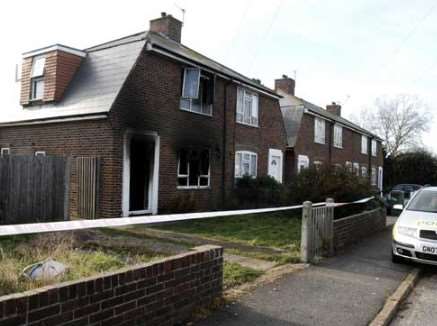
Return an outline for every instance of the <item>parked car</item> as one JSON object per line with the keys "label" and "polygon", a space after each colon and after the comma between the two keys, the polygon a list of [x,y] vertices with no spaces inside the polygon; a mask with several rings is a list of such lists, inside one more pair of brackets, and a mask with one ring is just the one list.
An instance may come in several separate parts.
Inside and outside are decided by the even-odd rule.
{"label": "parked car", "polygon": [[393,228],[392,255],[392,260],[397,263],[406,260],[410,260],[428,264],[437,265],[437,187],[423,188],[416,192],[403,210]]}
{"label": "parked car", "polygon": [[406,205],[414,193],[423,187],[423,186],[415,184],[401,184],[394,186],[387,196],[385,201],[388,214],[392,215],[394,209],[393,208],[394,205],[401,205],[402,207]]}

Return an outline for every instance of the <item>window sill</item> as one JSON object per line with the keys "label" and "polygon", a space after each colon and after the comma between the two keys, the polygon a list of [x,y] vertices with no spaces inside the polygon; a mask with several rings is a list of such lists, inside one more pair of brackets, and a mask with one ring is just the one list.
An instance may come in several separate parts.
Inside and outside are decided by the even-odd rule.
{"label": "window sill", "polygon": [[259,123],[258,125],[254,125],[246,123],[236,121],[237,124],[249,127],[256,128],[260,128]]}
{"label": "window sill", "polygon": [[[213,114],[208,114],[200,112],[193,111],[179,107],[180,112],[181,111],[190,113],[203,116],[208,117],[213,117]],[[213,113],[213,108],[211,110]]]}
{"label": "window sill", "polygon": [[211,186],[177,186],[177,190],[207,190],[211,189]]}
{"label": "window sill", "polygon": [[314,140],[314,143],[322,145],[325,145],[327,143],[323,142]]}
{"label": "window sill", "polygon": [[343,146],[339,146],[333,145],[334,148],[339,149],[344,149]]}

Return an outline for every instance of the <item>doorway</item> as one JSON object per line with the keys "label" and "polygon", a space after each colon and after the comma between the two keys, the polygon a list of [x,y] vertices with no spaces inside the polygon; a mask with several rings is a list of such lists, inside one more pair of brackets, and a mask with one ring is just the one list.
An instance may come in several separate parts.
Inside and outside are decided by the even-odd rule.
{"label": "doorway", "polygon": [[144,214],[157,214],[157,209],[158,168],[159,162],[159,137],[152,133],[139,134],[127,133],[125,138],[124,151],[123,193],[123,216],[128,216]]}

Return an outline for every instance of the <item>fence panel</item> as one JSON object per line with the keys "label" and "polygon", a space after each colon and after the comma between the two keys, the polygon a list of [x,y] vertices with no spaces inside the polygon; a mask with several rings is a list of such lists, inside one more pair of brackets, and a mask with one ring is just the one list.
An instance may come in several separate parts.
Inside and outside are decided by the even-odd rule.
{"label": "fence panel", "polygon": [[78,214],[80,218],[96,219],[97,197],[98,186],[99,164],[99,159],[95,157],[77,157],[76,161],[78,180],[79,185],[78,188]]}
{"label": "fence panel", "polygon": [[9,156],[0,159],[0,224],[13,224],[46,221],[64,220],[66,217],[66,212],[65,205],[68,198],[67,191],[67,182],[68,172],[66,166],[67,159],[61,157],[43,156]]}
{"label": "fence panel", "polygon": [[302,221],[301,255],[302,262],[312,262],[323,256],[329,255],[333,255],[333,230],[334,208],[333,202],[328,200],[326,206],[318,207],[313,207],[311,202],[305,202],[303,206]]}

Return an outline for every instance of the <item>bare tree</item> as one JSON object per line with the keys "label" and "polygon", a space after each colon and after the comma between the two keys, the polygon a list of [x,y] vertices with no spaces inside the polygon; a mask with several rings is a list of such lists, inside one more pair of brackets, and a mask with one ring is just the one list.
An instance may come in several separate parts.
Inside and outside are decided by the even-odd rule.
{"label": "bare tree", "polygon": [[380,97],[375,100],[374,108],[364,110],[361,115],[360,123],[365,127],[373,132],[383,138],[385,149],[387,156],[397,156],[400,152],[416,148],[421,146],[423,133],[429,130],[432,119],[432,116],[426,104],[416,96],[410,95],[402,94],[394,97]]}

